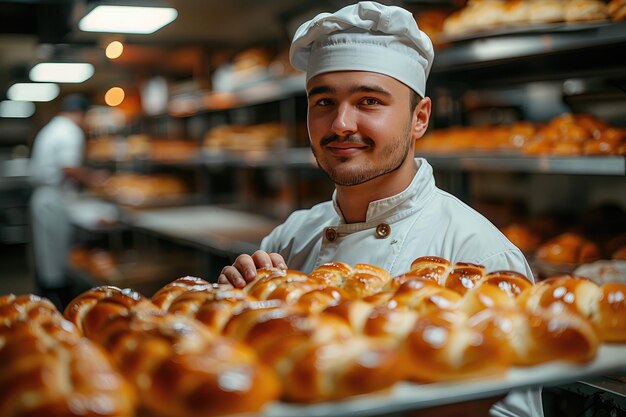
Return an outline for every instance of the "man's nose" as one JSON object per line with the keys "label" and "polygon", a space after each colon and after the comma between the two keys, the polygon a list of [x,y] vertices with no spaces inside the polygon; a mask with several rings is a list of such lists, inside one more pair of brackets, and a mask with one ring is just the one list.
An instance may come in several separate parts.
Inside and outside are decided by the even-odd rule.
{"label": "man's nose", "polygon": [[337,107],[337,112],[333,121],[332,128],[333,132],[338,135],[341,136],[349,134],[356,132],[357,128],[357,121],[356,115],[353,108],[348,104],[343,103]]}

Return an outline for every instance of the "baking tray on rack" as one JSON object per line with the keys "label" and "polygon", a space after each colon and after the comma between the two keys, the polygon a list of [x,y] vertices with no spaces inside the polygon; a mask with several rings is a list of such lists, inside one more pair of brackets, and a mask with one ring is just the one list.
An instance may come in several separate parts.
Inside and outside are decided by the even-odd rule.
{"label": "baking tray on rack", "polygon": [[575,381],[590,379],[626,370],[626,344],[605,344],[600,347],[594,360],[583,365],[554,362],[528,367],[512,367],[504,376],[496,378],[474,379],[457,382],[422,384],[403,382],[397,384],[387,392],[359,396],[341,401],[303,405],[278,402],[268,405],[261,415],[265,417],[278,417],[367,416],[396,413],[461,402],[499,396],[515,389],[564,384]]}
{"label": "baking tray on rack", "polygon": [[442,43],[449,43],[466,41],[496,37],[518,35],[540,35],[548,33],[576,31],[594,29],[606,26],[612,24],[611,20],[605,19],[603,20],[597,20],[586,22],[564,22],[542,23],[533,24],[529,23],[512,24],[507,26],[486,27],[480,30],[475,30],[456,35],[448,35],[444,34],[440,35],[439,40]]}

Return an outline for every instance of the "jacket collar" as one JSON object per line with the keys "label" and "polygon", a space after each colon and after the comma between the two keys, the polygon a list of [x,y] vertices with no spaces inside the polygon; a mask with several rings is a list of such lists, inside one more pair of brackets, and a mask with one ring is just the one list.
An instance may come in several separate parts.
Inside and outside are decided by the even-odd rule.
{"label": "jacket collar", "polygon": [[[415,158],[415,162],[417,167],[417,172],[408,187],[398,194],[379,200],[374,201],[369,203],[365,223],[375,223],[384,220],[388,222],[392,222],[408,216],[423,208],[435,188],[432,166],[423,158]],[[339,217],[341,223],[345,223],[344,219],[336,199],[336,189],[332,197],[333,206]]]}

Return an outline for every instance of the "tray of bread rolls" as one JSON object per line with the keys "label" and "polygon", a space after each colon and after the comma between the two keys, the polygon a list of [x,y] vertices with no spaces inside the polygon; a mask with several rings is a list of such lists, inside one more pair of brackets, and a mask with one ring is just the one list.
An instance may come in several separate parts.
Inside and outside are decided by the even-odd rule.
{"label": "tray of bread rolls", "polygon": [[600,285],[582,277],[563,274],[533,285],[524,275],[509,271],[487,272],[481,264],[453,263],[438,257],[416,258],[406,273],[395,277],[383,269],[367,264],[349,265],[339,262],[325,264],[308,274],[295,270],[259,269],[256,278],[242,289],[211,283],[196,277],[182,277],[164,286],[149,298],[131,289],[106,286],[93,288],[75,297],[61,313],[50,301],[33,295],[0,295],[0,416],[50,415],[149,416],[204,416],[237,415],[281,416],[372,415],[417,409],[502,394],[516,388],[554,384],[621,372],[626,368],[626,284],[609,282]]}

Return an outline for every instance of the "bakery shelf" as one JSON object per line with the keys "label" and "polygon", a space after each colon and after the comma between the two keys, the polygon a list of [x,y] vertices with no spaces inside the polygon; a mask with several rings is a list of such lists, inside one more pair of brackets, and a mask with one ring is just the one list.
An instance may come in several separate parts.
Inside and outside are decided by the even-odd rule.
{"label": "bakery shelf", "polygon": [[441,169],[464,171],[482,171],[515,172],[542,174],[564,174],[626,176],[626,158],[622,156],[601,156],[597,157],[589,156],[566,157],[548,156],[530,156],[454,153],[439,154],[435,153],[423,153],[418,150],[418,155],[426,158],[433,167]]}
{"label": "bakery shelf", "polygon": [[285,149],[249,151],[207,150],[202,151],[202,159],[205,165],[210,166],[262,167],[290,167],[294,168],[315,166],[315,161],[310,148],[287,148]]}
{"label": "bakery shelf", "polygon": [[187,117],[206,112],[221,111],[271,102],[291,97],[305,92],[305,78],[303,73],[279,79],[272,79],[264,81],[230,92],[201,92],[173,98],[170,102],[170,115],[177,117]]}
{"label": "bakery shelf", "polygon": [[149,210],[140,210],[122,209],[120,221],[131,228],[155,234],[161,237],[167,238],[175,242],[224,256],[237,255],[244,253],[251,253],[257,249],[263,237],[267,235],[279,222],[257,215],[228,209],[220,207],[203,205]]}
{"label": "bakery shelf", "polygon": [[606,74],[621,74],[626,63],[623,51],[626,44],[626,22],[615,23],[608,21],[603,23],[557,24],[487,32],[469,35],[450,44],[450,46],[437,51],[429,82],[434,85],[445,85],[449,83],[501,83],[508,84],[514,81],[524,82],[536,79],[561,79],[571,76],[587,75],[591,73]]}

